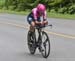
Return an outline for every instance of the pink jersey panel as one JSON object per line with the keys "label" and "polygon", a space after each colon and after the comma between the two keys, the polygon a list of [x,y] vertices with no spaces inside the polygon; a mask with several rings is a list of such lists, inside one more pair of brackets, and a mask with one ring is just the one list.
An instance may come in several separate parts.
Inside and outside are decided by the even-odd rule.
{"label": "pink jersey panel", "polygon": [[[37,8],[33,8],[32,11],[34,19],[37,20],[38,16],[39,18],[40,16],[37,11]],[[45,18],[46,20],[46,11],[42,14],[44,20]]]}

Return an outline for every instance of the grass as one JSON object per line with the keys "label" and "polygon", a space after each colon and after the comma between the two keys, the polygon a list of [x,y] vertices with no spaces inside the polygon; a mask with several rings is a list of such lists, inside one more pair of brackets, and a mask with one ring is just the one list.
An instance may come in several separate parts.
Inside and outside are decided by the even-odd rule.
{"label": "grass", "polygon": [[[75,21],[75,14],[73,15],[67,14],[63,14],[55,13],[47,12],[48,17],[51,18],[56,18],[69,19],[74,19]],[[28,15],[29,13],[28,9],[27,11],[19,11],[21,12],[9,10],[0,9],[0,13],[4,13],[15,14],[24,15]]]}
{"label": "grass", "polygon": [[30,12],[28,11],[19,11],[7,10],[0,9],[0,13],[4,13],[15,14],[26,15]]}
{"label": "grass", "polygon": [[54,18],[58,18],[67,19],[74,19],[75,21],[75,14],[71,15],[70,14],[66,14],[54,13],[48,12],[48,17]]}

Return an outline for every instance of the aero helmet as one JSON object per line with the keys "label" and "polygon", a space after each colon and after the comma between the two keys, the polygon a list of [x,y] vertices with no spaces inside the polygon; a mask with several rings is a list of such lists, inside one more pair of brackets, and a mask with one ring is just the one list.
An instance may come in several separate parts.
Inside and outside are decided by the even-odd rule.
{"label": "aero helmet", "polygon": [[46,9],[45,5],[41,4],[38,4],[37,7],[38,12],[44,12]]}

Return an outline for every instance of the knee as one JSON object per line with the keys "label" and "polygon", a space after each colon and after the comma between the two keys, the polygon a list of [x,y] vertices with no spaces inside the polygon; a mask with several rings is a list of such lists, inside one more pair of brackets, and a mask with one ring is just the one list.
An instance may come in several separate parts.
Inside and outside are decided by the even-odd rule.
{"label": "knee", "polygon": [[35,22],[32,22],[31,25],[33,27],[35,27]]}

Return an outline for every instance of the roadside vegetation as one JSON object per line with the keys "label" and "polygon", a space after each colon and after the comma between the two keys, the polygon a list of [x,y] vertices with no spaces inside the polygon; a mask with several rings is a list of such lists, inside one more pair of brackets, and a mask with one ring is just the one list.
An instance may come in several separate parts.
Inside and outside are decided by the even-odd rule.
{"label": "roadside vegetation", "polygon": [[0,0],[0,12],[10,13],[23,14],[25,15],[26,13],[26,15],[30,12],[32,8],[37,6],[38,3],[42,3],[46,5],[48,13],[48,17],[62,18],[64,18],[75,19],[75,0]]}

